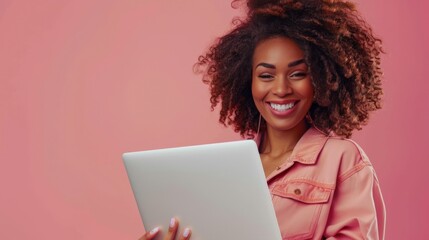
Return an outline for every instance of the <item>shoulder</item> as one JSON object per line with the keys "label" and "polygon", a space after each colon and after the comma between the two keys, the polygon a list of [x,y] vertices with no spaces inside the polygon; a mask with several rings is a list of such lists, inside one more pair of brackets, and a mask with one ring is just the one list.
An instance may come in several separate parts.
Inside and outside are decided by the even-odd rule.
{"label": "shoulder", "polygon": [[332,162],[335,158],[338,162],[339,172],[339,181],[344,180],[358,172],[365,169],[372,171],[372,166],[367,156],[361,147],[353,140],[336,136],[330,136],[327,141],[322,151],[321,156],[328,157]]}
{"label": "shoulder", "polygon": [[332,151],[336,152],[340,154],[344,157],[351,157],[356,158],[362,161],[368,161],[368,157],[360,146],[359,144],[354,141],[350,139],[336,136],[329,136],[324,148],[325,151]]}
{"label": "shoulder", "polygon": [[368,159],[366,155],[362,149],[357,143],[350,139],[338,136],[333,133],[327,134],[316,128],[310,128],[300,140],[297,145],[297,152],[299,151],[303,155],[310,153],[308,152],[324,155],[328,155],[331,159],[335,157],[351,157],[363,160],[367,160]]}

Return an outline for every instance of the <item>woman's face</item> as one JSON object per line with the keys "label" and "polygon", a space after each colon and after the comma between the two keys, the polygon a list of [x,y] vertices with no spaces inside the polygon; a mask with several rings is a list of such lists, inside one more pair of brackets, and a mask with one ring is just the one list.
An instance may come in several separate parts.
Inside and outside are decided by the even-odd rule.
{"label": "woman's face", "polygon": [[254,52],[252,64],[252,91],[253,99],[258,110],[267,123],[267,127],[276,130],[285,131],[297,129],[305,126],[305,117],[311,106],[313,101],[314,91],[307,65],[304,60],[304,53],[296,43],[289,38],[281,37],[276,37],[264,40],[257,44]]}

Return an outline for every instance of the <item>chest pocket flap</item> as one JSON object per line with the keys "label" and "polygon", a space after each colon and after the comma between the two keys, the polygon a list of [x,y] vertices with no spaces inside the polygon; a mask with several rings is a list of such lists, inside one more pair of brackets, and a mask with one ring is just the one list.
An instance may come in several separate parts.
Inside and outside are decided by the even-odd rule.
{"label": "chest pocket flap", "polygon": [[272,194],[282,197],[289,198],[305,203],[323,203],[328,201],[331,193],[334,188],[333,185],[321,183],[305,179],[294,179],[292,180],[287,180],[274,186],[272,190]]}

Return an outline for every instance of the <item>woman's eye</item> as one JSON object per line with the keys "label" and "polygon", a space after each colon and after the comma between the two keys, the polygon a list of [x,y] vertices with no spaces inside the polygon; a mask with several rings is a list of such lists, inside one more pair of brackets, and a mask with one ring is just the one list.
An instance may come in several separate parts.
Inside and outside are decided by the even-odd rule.
{"label": "woman's eye", "polygon": [[263,74],[259,75],[259,78],[264,79],[271,79],[272,77],[272,75],[268,74]]}
{"label": "woman's eye", "polygon": [[295,72],[291,74],[290,73],[290,78],[298,79],[305,78],[307,76],[307,72]]}

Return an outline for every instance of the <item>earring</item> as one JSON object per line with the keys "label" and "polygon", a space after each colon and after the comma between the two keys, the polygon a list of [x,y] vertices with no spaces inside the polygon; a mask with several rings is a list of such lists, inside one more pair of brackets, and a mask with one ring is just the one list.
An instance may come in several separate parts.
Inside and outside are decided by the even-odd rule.
{"label": "earring", "polygon": [[314,126],[313,122],[314,123],[310,114],[308,112],[305,117],[307,122],[309,122],[307,123],[313,126]]}
{"label": "earring", "polygon": [[256,136],[255,135],[254,140],[257,140],[259,135],[260,130],[261,120],[262,118],[260,113],[259,116],[257,131]]}

